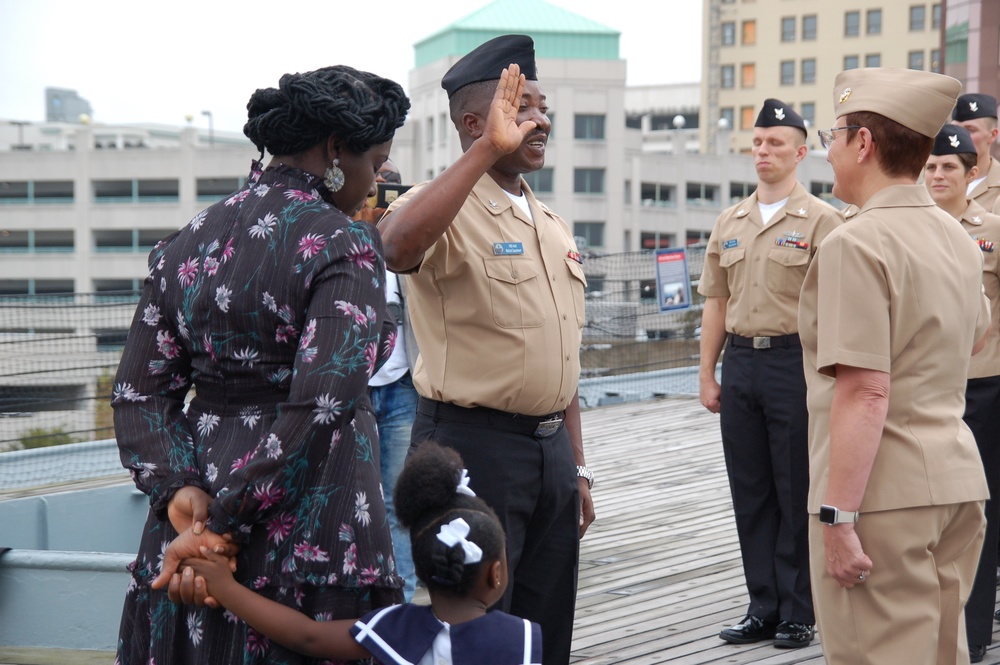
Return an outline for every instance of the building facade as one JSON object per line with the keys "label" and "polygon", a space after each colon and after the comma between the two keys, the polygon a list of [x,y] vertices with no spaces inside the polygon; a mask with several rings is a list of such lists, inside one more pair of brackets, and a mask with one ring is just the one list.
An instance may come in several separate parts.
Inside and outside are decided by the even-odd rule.
{"label": "building facade", "polygon": [[[731,129],[729,150],[746,151],[751,148],[753,123],[762,100],[774,97],[788,103],[816,129],[833,126],[832,88],[835,77],[840,71],[862,67],[895,67],[941,72],[942,3],[936,0],[858,0],[850,4],[816,0],[705,0],[703,27],[703,79],[701,112],[702,144],[705,151],[714,152],[720,139],[718,127],[722,118]],[[820,147],[813,132],[809,146]]]}

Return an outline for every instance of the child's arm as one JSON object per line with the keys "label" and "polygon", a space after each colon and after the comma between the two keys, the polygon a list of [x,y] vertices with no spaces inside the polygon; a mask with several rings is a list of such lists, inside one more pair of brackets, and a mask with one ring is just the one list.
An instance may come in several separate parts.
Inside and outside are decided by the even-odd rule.
{"label": "child's arm", "polygon": [[226,558],[202,546],[201,551],[205,558],[185,559],[182,565],[192,567],[197,577],[194,584],[208,584],[207,592],[224,607],[232,612],[256,630],[293,651],[312,657],[350,660],[370,657],[370,653],[355,641],[349,631],[356,620],[315,621],[302,613],[261,596],[240,584],[234,579]]}

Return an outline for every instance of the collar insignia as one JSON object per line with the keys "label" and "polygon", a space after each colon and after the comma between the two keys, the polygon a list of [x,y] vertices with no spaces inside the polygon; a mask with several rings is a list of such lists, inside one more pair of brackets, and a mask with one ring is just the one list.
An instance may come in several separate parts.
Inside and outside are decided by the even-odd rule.
{"label": "collar insignia", "polygon": [[488,205],[493,209],[498,209],[499,207],[499,203],[491,199],[489,200],[488,201]]}
{"label": "collar insignia", "polygon": [[806,214],[806,210],[803,208],[799,208],[797,212],[797,214],[804,216]]}
{"label": "collar insignia", "polygon": [[843,103],[847,101],[847,99],[851,96],[852,92],[851,88],[847,86],[842,92],[839,99],[839,103]]}
{"label": "collar insignia", "polygon": [[980,216],[976,216],[972,218],[972,222],[978,224],[982,222],[982,218]]}
{"label": "collar insignia", "polygon": [[746,214],[746,211],[742,208],[737,211],[737,216],[742,216]]}

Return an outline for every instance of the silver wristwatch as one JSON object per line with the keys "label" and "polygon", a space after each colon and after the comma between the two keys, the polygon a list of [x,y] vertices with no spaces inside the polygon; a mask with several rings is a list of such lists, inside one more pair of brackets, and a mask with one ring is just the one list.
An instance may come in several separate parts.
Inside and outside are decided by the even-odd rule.
{"label": "silver wristwatch", "polygon": [[594,484],[594,475],[592,471],[586,466],[580,465],[576,466],[577,475],[578,477],[586,479],[589,489],[592,489]]}

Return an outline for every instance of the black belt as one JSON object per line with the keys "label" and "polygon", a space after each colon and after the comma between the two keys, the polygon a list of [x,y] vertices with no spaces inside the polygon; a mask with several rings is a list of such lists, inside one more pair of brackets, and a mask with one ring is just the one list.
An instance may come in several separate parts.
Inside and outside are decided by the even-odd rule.
{"label": "black belt", "polygon": [[760,350],[764,350],[774,348],[780,348],[797,347],[801,346],[800,340],[798,334],[793,334],[777,336],[766,336],[744,337],[730,333],[728,337],[730,345],[740,347],[745,347]]}
{"label": "black belt", "polygon": [[482,425],[530,435],[539,438],[547,438],[557,433],[564,423],[564,412],[558,412],[542,416],[534,416],[507,412],[486,407],[463,407],[448,403],[421,397],[419,397],[417,411],[432,418],[440,418],[469,424]]}

